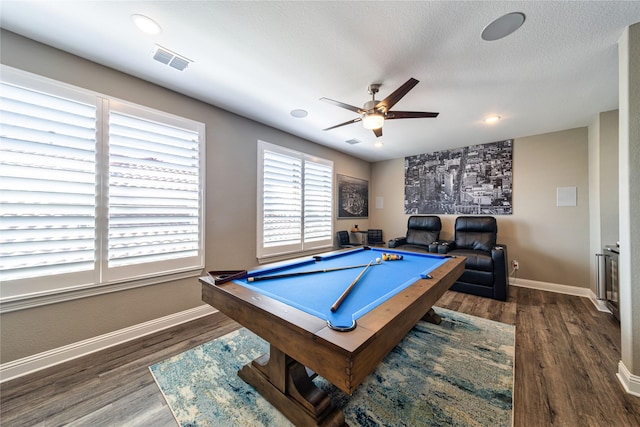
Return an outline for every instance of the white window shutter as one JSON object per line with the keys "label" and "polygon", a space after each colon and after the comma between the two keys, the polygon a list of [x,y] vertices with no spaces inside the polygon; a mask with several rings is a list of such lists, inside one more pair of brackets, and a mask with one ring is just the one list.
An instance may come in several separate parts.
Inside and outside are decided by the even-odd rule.
{"label": "white window shutter", "polygon": [[317,246],[323,246],[332,241],[332,217],[333,209],[332,205],[333,189],[333,169],[331,164],[309,161],[305,161],[304,188],[304,235],[305,249]]}
{"label": "white window shutter", "polygon": [[[263,195],[262,214],[263,230],[262,245],[269,253],[269,248],[284,247],[300,247],[302,240],[302,164],[300,159],[281,153],[265,149],[263,161]],[[274,252],[280,252],[280,249],[275,249]]]}
{"label": "white window shutter", "polygon": [[201,202],[199,136],[197,131],[180,128],[117,111],[111,110],[109,119],[108,230],[108,278],[116,278],[120,275],[111,272],[114,268],[183,259],[200,257],[201,248],[200,221]]}
{"label": "white window shutter", "polygon": [[0,87],[0,281],[91,270],[95,269],[96,212],[96,106],[3,83]]}

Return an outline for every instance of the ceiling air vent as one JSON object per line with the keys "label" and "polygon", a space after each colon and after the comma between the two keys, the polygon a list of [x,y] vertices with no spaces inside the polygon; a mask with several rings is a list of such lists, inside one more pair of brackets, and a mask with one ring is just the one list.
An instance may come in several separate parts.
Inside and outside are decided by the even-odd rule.
{"label": "ceiling air vent", "polygon": [[352,139],[345,141],[345,142],[351,145],[355,145],[356,144],[361,143],[361,141],[356,139]]}
{"label": "ceiling air vent", "polygon": [[153,50],[152,55],[153,59],[157,61],[181,71],[187,68],[192,61],[173,52],[163,47],[156,45]]}

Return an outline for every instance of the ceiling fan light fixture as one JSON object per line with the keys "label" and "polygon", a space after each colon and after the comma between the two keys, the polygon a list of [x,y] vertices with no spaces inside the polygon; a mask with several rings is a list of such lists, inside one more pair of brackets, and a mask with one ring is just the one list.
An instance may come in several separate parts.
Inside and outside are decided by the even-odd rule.
{"label": "ceiling fan light fixture", "polygon": [[368,90],[372,97],[370,101],[365,102],[363,108],[357,107],[327,98],[320,98],[320,100],[330,103],[334,105],[357,113],[358,117],[343,123],[338,124],[324,129],[326,131],[339,127],[359,122],[362,122],[364,129],[372,130],[377,138],[382,137],[382,128],[386,120],[416,118],[436,118],[440,113],[430,112],[408,111],[395,111],[391,110],[395,104],[407,94],[419,81],[411,77],[410,79],[384,99],[379,101],[375,99],[375,95],[378,91],[381,84],[373,84],[369,85]]}
{"label": "ceiling fan light fixture", "polygon": [[373,113],[369,114],[364,114],[362,118],[363,128],[370,130],[382,128],[384,121],[384,115],[377,113]]}

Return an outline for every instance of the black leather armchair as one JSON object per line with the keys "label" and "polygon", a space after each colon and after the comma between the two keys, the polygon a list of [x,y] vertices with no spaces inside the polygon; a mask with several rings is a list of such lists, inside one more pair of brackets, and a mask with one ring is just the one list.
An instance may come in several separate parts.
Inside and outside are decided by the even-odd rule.
{"label": "black leather armchair", "polygon": [[449,255],[457,255],[466,257],[465,270],[461,277],[452,285],[451,290],[502,300],[506,300],[508,295],[508,274],[507,245],[497,244],[497,223],[495,217],[483,216],[461,216],[456,219],[454,241],[442,245]]}
{"label": "black leather armchair", "polygon": [[339,248],[351,248],[355,247],[360,246],[359,244],[351,243],[349,233],[346,231],[338,231],[337,234],[337,241]]}
{"label": "black leather armchair", "polygon": [[413,250],[411,251],[442,253],[449,249],[441,245],[443,242],[439,240],[439,235],[442,227],[440,218],[437,216],[412,216],[408,219],[406,236],[393,239],[388,242],[389,248],[399,248],[405,250]]}

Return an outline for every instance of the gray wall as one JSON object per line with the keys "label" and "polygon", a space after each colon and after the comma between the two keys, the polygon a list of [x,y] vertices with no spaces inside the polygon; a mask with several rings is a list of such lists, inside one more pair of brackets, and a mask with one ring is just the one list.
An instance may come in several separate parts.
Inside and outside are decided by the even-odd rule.
{"label": "gray wall", "polygon": [[618,125],[619,117],[618,109],[613,111],[605,112],[599,115],[600,124],[599,131],[600,153],[600,168],[599,172],[601,229],[601,236],[602,244],[608,245],[612,245],[619,241],[619,194],[618,161],[619,129]]}
{"label": "gray wall", "polygon": [[[366,162],[241,117],[144,81],[2,30],[0,40],[1,60],[3,64],[128,101],[189,118],[206,124],[206,270],[216,269],[249,268],[256,265],[256,164],[258,139],[281,145],[333,160],[335,173],[370,180],[370,164]],[[10,361],[202,305],[198,280],[193,278],[3,314],[0,316],[1,364]],[[340,220],[335,223],[336,230],[350,228],[353,222]],[[368,226],[368,221],[359,220],[365,230]]]}
{"label": "gray wall", "polygon": [[[589,127],[589,174],[590,218],[590,240],[591,254],[601,254],[604,245],[613,245],[619,240],[619,170],[618,163],[619,129],[619,110],[614,110],[598,114]],[[590,287],[594,294],[598,293],[597,284],[599,279],[602,288],[604,284],[604,274],[602,270],[602,260],[594,256],[591,258]],[[600,272],[600,278],[596,277]]]}
{"label": "gray wall", "polygon": [[[498,223],[498,242],[508,244],[508,258],[518,260],[520,265],[518,279],[589,288],[589,262],[591,257],[589,249],[588,148],[587,127],[563,131],[515,139],[513,150],[513,215],[496,216]],[[372,225],[384,229],[387,237],[402,236],[406,233],[406,223],[409,215],[404,214],[404,158],[374,163],[372,169],[372,196],[382,196],[384,200],[384,209],[373,209]],[[577,207],[556,207],[556,187],[577,186]],[[456,215],[440,215],[443,224],[442,239],[452,239]]]}

